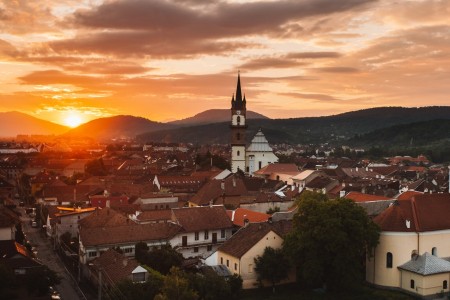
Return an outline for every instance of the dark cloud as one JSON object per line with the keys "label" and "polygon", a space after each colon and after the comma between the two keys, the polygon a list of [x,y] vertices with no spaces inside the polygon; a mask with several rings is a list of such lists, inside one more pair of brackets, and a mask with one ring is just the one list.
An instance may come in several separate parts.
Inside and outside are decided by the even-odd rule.
{"label": "dark cloud", "polygon": [[324,94],[302,93],[290,92],[292,93],[280,93],[280,95],[289,96],[289,97],[298,98],[316,101],[317,102],[332,102],[341,101],[341,99],[336,98],[336,97]]}
{"label": "dark cloud", "polygon": [[66,84],[78,86],[86,86],[97,85],[99,81],[99,78],[91,76],[79,75],[72,75],[56,70],[47,70],[45,71],[37,71],[29,74],[25,76],[19,78],[23,83],[28,84],[38,85],[55,84]]}
{"label": "dark cloud", "polygon": [[331,58],[337,58],[341,56],[341,54],[337,52],[300,52],[298,53],[291,53],[286,56],[287,58],[296,59],[312,59]]}
{"label": "dark cloud", "polygon": [[306,65],[306,63],[298,62],[294,60],[290,60],[285,58],[258,58],[260,59],[255,59],[247,62],[241,65],[239,68],[245,70],[255,70],[273,68],[290,68],[302,65]]}
{"label": "dark cloud", "polygon": [[75,38],[54,42],[50,45],[57,51],[71,51],[85,53],[130,53],[142,55],[169,56],[182,57],[188,55],[224,53],[251,46],[247,42],[232,43],[223,39],[242,37],[252,35],[279,35],[285,31],[284,26],[290,23],[314,16],[318,16],[351,11],[374,1],[370,0],[317,0],[264,2],[238,3],[216,2],[199,9],[185,1],[172,2],[157,0],[152,1],[134,0],[108,2],[91,10],[78,11],[69,19],[76,28],[82,27],[93,29],[91,33],[80,30],[80,34]]}

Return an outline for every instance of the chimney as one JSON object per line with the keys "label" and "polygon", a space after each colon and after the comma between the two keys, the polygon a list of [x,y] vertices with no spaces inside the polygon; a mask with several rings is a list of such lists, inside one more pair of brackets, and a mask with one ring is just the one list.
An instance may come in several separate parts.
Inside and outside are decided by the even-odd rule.
{"label": "chimney", "polygon": [[122,262],[124,267],[126,267],[128,263],[128,259],[124,258]]}
{"label": "chimney", "polygon": [[246,218],[246,214],[244,217],[244,228],[248,226],[249,222],[249,219]]}
{"label": "chimney", "polygon": [[273,221],[272,217],[269,217],[267,221],[270,225],[271,223],[272,225]]}
{"label": "chimney", "polygon": [[221,182],[221,189],[224,190],[225,190],[225,182],[223,179]]}
{"label": "chimney", "polygon": [[233,176],[232,181],[233,187],[236,187],[236,181],[234,177]]}
{"label": "chimney", "polygon": [[107,198],[105,206],[108,208],[110,208],[110,200],[108,199]]}

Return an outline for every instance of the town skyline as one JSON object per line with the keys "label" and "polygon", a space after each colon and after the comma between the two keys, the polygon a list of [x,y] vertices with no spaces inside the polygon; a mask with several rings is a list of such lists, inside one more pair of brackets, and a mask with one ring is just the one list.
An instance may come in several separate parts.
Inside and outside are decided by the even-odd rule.
{"label": "town skyline", "polygon": [[208,109],[227,109],[235,89],[238,69],[241,73],[242,87],[249,103],[248,109],[273,118],[324,116],[374,107],[395,106],[411,107],[448,105],[450,62],[449,18],[450,1],[404,1],[400,2],[359,0],[332,1],[328,0],[309,1],[85,1],[0,1],[0,88],[0,111],[20,111],[38,118],[73,127],[96,118],[118,115],[134,115],[162,122],[190,117]]}

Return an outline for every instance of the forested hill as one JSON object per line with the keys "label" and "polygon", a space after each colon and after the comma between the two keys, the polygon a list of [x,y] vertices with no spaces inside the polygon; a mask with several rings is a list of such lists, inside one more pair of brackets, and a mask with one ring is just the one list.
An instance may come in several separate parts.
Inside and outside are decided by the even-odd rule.
{"label": "forested hill", "polygon": [[438,119],[440,120],[435,120],[398,125],[376,130],[372,132],[356,136],[348,141],[351,145],[385,147],[401,147],[405,148],[410,147],[428,146],[428,145],[450,141],[450,120]]}
{"label": "forested hill", "polygon": [[[283,119],[257,119],[248,121],[247,139],[249,142],[260,127],[263,131],[270,143],[284,143],[299,144],[333,142],[343,142],[357,135],[364,134],[379,129],[402,124],[414,123],[438,119],[450,119],[450,106],[432,107],[413,108],[391,107],[375,108],[345,113],[333,116]],[[228,144],[230,135],[229,122],[171,129],[146,133],[138,136],[139,140],[146,141],[184,142],[188,143],[211,144],[215,143]]]}

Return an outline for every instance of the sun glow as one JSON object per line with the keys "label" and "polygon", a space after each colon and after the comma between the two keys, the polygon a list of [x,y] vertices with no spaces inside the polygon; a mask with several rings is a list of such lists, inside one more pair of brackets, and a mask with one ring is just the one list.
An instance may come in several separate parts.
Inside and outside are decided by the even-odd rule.
{"label": "sun glow", "polygon": [[70,127],[73,128],[79,126],[83,121],[81,117],[75,112],[71,112],[64,120],[65,125]]}

